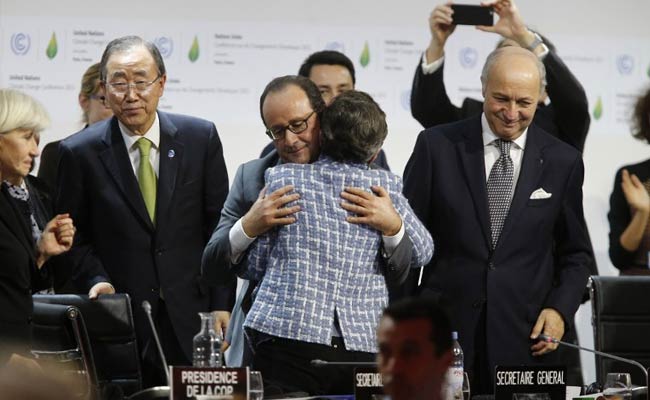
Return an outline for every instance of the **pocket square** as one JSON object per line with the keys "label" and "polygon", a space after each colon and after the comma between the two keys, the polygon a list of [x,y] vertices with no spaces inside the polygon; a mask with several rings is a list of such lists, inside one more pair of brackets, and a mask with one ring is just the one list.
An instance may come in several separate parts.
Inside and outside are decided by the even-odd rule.
{"label": "pocket square", "polygon": [[551,197],[553,193],[550,193],[546,192],[543,188],[539,188],[532,193],[530,197],[531,200],[538,199],[547,199]]}

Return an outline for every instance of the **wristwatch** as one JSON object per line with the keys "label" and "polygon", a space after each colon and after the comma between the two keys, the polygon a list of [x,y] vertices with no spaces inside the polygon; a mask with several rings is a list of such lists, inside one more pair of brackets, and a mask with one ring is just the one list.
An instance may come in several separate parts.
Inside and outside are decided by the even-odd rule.
{"label": "wristwatch", "polygon": [[530,32],[534,34],[534,38],[533,42],[526,48],[529,50],[534,52],[535,49],[541,44],[543,44],[543,41],[539,34],[538,34],[534,32]]}

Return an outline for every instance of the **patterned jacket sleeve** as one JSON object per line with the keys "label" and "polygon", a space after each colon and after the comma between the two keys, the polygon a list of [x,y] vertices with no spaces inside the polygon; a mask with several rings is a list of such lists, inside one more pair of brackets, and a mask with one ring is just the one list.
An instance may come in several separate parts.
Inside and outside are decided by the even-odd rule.
{"label": "patterned jacket sleeve", "polygon": [[277,236],[276,229],[274,229],[258,237],[249,248],[247,254],[247,263],[246,268],[240,270],[238,274],[240,278],[257,281],[261,280],[265,273],[267,266],[267,264]]}
{"label": "patterned jacket sleeve", "polygon": [[395,175],[395,180],[391,185],[393,189],[390,194],[396,210],[401,217],[405,227],[405,234],[409,237],[413,244],[413,250],[411,264],[412,269],[428,264],[432,257],[434,248],[433,240],[429,232],[418,218],[402,193],[402,182],[400,178]]}

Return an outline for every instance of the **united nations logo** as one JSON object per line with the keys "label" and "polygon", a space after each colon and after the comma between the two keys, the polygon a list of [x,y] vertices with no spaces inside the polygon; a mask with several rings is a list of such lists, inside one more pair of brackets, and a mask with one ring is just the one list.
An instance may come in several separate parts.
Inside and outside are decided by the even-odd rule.
{"label": "united nations logo", "polygon": [[465,47],[460,50],[459,54],[459,58],[461,66],[467,69],[471,69],[475,67],[477,63],[478,59],[478,53],[476,49],[468,47]]}
{"label": "united nations logo", "polygon": [[634,58],[627,54],[619,56],[616,60],[617,69],[621,75],[628,75],[632,73],[634,69]]}
{"label": "united nations logo", "polygon": [[11,48],[15,55],[25,55],[29,51],[31,44],[31,40],[29,35],[24,33],[16,33],[11,36]]}
{"label": "united nations logo", "polygon": [[154,39],[153,44],[157,47],[161,54],[163,58],[168,58],[172,55],[173,51],[173,40],[169,37],[162,36]]}
{"label": "united nations logo", "polygon": [[324,48],[324,50],[326,50],[337,51],[341,53],[345,53],[345,47],[343,43],[337,41],[327,42]]}

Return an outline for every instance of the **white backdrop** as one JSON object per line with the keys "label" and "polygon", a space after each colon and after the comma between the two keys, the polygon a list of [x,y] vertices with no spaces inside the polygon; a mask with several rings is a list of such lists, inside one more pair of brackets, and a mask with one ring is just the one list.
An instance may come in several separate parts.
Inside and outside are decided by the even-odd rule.
{"label": "white backdrop", "polygon": [[[258,98],[265,84],[274,76],[296,73],[301,61],[311,52],[327,48],[343,51],[356,63],[358,88],[372,93],[388,114],[390,133],[384,147],[393,171],[402,172],[421,127],[410,115],[408,106],[413,70],[428,40],[427,18],[435,2],[418,0],[396,2],[364,0],[309,2],[294,0],[258,1],[213,1],[185,0],[181,2],[140,1],[0,0],[0,86],[22,89],[42,101],[52,115],[53,126],[43,134],[42,143],[62,138],[80,129],[81,114],[76,101],[81,75],[90,63],[97,62],[106,43],[118,35],[137,34],[156,41],[164,54],[169,78],[160,109],[199,116],[214,121],[222,138],[227,166],[231,177],[239,164],[257,156],[267,142],[259,116]],[[629,136],[628,117],[633,98],[650,84],[650,23],[650,3],[646,0],[605,1],[601,0],[519,0],[519,7],[527,23],[545,34],[555,43],[561,56],[582,82],[589,98],[592,122],[584,156],[586,171],[584,189],[586,214],[601,274],[616,274],[607,257],[608,229],[606,214],[615,171],[622,165],[648,158],[649,148]],[[449,94],[455,103],[467,95],[480,98],[479,73],[482,62],[494,45],[496,36],[460,26],[448,43],[445,77]],[[589,303],[578,311],[578,332],[583,345],[592,345]],[[595,380],[593,357],[583,355],[585,381]]]}

